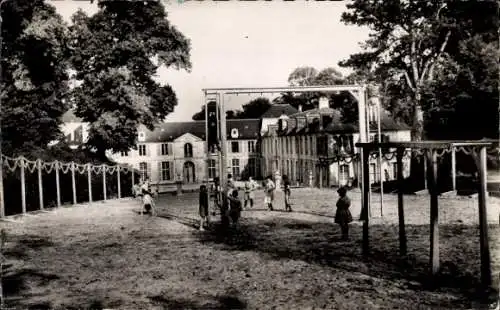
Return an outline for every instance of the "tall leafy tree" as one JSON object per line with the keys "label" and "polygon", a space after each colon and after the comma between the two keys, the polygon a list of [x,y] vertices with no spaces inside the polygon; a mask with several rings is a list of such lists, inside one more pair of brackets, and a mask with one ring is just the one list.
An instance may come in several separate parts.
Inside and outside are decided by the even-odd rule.
{"label": "tall leafy tree", "polygon": [[160,66],[191,70],[190,54],[190,41],[169,22],[163,4],[158,1],[98,1],[99,11],[94,15],[88,16],[80,10],[73,17],[73,23],[70,27],[72,52],[71,63],[76,72],[75,78],[80,82],[72,93],[73,103],[76,107],[75,114],[90,124],[88,147],[95,150],[103,158],[107,149],[115,152],[127,150],[136,146],[137,130],[140,123],[153,130],[155,124],[163,120],[174,108],[177,103],[176,95],[170,85],[162,85],[152,79]]}
{"label": "tall leafy tree", "polygon": [[27,155],[45,149],[50,141],[58,139],[61,135],[59,128],[61,121],[61,117],[67,109],[65,99],[68,89],[67,58],[67,27],[53,6],[42,0],[17,0],[5,2],[2,6],[2,17],[3,21],[2,30],[3,45],[2,52],[2,110],[1,117],[2,125],[3,151],[7,154],[12,155],[23,154]]}
{"label": "tall leafy tree", "polygon": [[[337,93],[329,93],[309,92],[296,95],[289,93],[285,93],[275,99],[274,103],[288,103],[296,108],[300,108],[305,111],[315,108],[317,106],[319,97],[326,96],[330,98],[330,106],[341,111],[343,117],[343,121],[347,123],[354,123],[358,121],[357,110],[357,101],[351,96],[349,92],[343,91]],[[291,72],[289,76],[288,81],[291,86],[317,86],[340,85],[348,82],[341,72],[335,68],[329,67],[323,69],[319,71],[311,67],[298,67]]]}
{"label": "tall leafy tree", "polygon": [[495,19],[491,13],[496,11],[496,3],[489,1],[428,1],[406,0],[374,1],[355,0],[347,5],[347,12],[343,13],[342,19],[345,23],[369,27],[371,31],[370,37],[364,44],[365,51],[351,55],[348,59],[339,64],[345,66],[372,71],[383,80],[393,81],[385,88],[398,99],[390,104],[404,106],[400,111],[402,117],[409,117],[412,125],[412,139],[421,140],[424,134],[424,105],[423,94],[430,83],[434,80],[436,69],[447,55],[456,51],[461,41],[483,28],[487,28],[494,24]]}

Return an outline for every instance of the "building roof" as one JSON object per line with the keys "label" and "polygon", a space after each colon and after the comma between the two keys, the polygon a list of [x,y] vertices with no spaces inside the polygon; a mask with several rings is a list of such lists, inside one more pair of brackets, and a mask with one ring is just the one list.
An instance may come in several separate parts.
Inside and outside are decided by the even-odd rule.
{"label": "building roof", "polygon": [[298,110],[289,104],[273,104],[267,111],[262,114],[261,118],[279,118],[282,114],[289,116],[299,112]]}
{"label": "building roof", "polygon": [[[323,132],[334,134],[349,133],[357,133],[359,129],[357,122],[353,123],[345,123],[342,119],[342,113],[338,110],[330,108],[323,108],[319,109],[314,109],[296,113],[289,116],[288,127],[285,132],[277,132],[278,135],[296,135],[309,134],[321,131],[318,122],[323,116],[329,116],[332,118],[330,122],[324,125]],[[404,123],[398,122],[393,119],[388,111],[384,111],[381,116],[381,131],[389,131],[410,130],[410,127]],[[372,132],[377,130],[377,123],[370,123],[370,130]],[[300,118],[305,119],[306,123],[302,124],[296,120]],[[271,135],[271,132],[267,132],[262,136],[267,136]]]}
{"label": "building roof", "polygon": [[[201,139],[205,140],[205,121],[191,121],[187,122],[168,122],[157,125],[154,131],[149,131],[143,127],[142,129],[145,133],[145,138],[144,142],[154,143],[157,142],[170,142],[187,133],[191,134]],[[227,139],[236,139],[231,136],[231,132],[236,128],[238,132],[238,139],[256,139],[259,137],[260,121],[259,119],[232,119],[227,121],[226,127]]]}

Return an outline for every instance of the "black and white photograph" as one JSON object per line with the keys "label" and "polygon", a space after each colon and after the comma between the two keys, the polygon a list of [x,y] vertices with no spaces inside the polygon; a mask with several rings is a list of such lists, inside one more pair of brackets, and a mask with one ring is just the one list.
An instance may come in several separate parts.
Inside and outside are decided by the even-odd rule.
{"label": "black and white photograph", "polygon": [[342,1],[280,0],[0,0],[0,309],[42,309],[155,310],[166,309],[500,309],[500,1],[490,0],[350,0]]}

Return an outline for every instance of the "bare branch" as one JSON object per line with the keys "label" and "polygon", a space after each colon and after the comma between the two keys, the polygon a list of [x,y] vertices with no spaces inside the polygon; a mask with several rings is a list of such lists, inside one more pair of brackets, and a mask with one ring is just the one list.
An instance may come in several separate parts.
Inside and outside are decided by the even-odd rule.
{"label": "bare branch", "polygon": [[[445,38],[435,58],[428,60],[430,61],[429,68],[429,76],[428,74],[429,80],[432,80],[433,79],[435,64],[437,60],[439,60],[447,45],[450,37],[451,35],[451,30],[449,30],[446,34]],[[422,75],[421,78],[422,80],[424,77],[424,75]]]}
{"label": "bare branch", "polygon": [[420,79],[419,78],[418,71],[417,62],[416,45],[414,37],[412,35],[411,41],[412,39],[411,45],[410,58],[413,76],[413,78],[416,84]]}
{"label": "bare branch", "polygon": [[412,91],[415,91],[415,88],[411,80],[407,70],[405,70],[404,73],[404,75],[408,85]]}

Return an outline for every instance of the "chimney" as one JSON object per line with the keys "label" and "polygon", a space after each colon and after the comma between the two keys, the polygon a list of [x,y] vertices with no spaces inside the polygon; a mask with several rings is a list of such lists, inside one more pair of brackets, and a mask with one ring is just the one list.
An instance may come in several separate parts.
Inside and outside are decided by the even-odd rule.
{"label": "chimney", "polygon": [[321,97],[319,100],[318,108],[320,109],[324,109],[329,108],[329,101],[327,97]]}

